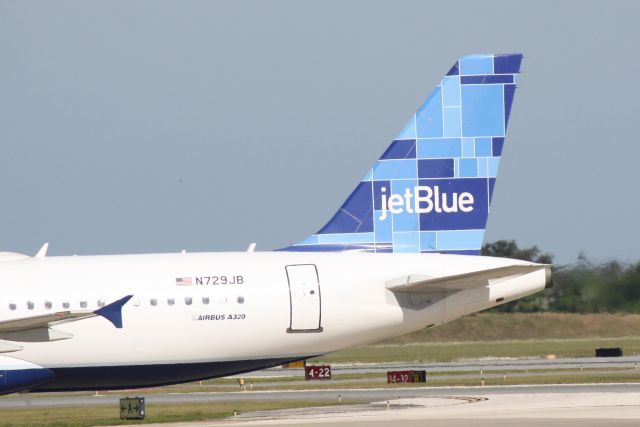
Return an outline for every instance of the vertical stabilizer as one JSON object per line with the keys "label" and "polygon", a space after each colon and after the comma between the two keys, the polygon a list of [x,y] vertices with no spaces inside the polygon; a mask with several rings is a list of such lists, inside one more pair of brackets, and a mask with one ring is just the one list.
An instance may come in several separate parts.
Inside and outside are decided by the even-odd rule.
{"label": "vertical stabilizer", "polygon": [[502,152],[522,56],[518,54],[488,54],[466,56],[457,61],[424,104],[418,110],[328,223],[309,238],[283,250],[296,251],[351,251],[416,253],[427,252],[478,254],[481,247]]}

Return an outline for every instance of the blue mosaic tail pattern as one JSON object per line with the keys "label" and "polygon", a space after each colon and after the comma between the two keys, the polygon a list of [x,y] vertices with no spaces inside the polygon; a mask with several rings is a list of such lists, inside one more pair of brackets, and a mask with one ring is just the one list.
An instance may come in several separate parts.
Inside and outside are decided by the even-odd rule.
{"label": "blue mosaic tail pattern", "polygon": [[283,249],[287,251],[350,251],[415,253],[428,252],[475,254],[480,252],[504,142],[522,56],[518,54],[466,56],[457,61],[431,95],[415,114],[327,224],[315,234],[300,243]]}

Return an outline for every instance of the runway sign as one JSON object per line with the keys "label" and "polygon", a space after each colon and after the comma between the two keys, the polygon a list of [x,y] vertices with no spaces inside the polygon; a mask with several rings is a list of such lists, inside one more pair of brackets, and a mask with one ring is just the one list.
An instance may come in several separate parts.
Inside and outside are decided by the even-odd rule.
{"label": "runway sign", "polygon": [[120,399],[120,419],[124,419],[128,420],[135,419],[145,419],[145,398],[134,397],[136,398],[124,398]]}
{"label": "runway sign", "polygon": [[387,383],[391,384],[400,383],[426,383],[426,370],[408,370],[406,371],[387,371]]}
{"label": "runway sign", "polygon": [[305,366],[305,380],[327,380],[331,379],[331,365],[312,365],[310,366]]}

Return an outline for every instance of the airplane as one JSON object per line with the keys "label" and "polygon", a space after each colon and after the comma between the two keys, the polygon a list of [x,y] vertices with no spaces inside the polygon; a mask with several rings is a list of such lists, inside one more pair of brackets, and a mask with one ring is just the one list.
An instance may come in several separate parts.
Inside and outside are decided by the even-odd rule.
{"label": "airplane", "polygon": [[0,393],[124,389],[167,385],[239,374],[310,358],[353,346],[377,342],[397,335],[440,324],[538,292],[551,285],[551,265],[479,256],[483,239],[521,63],[522,54],[485,54],[466,56],[458,60],[329,221],[318,232],[296,244],[273,251],[255,252],[253,246],[246,252],[147,254],[99,256],[46,256],[46,245],[34,256],[5,252],[0,254],[0,281],[6,289],[0,297]]}

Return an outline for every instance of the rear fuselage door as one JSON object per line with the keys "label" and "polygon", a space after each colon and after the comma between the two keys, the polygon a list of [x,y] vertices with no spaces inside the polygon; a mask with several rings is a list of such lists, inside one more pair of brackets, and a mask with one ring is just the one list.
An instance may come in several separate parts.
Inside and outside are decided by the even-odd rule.
{"label": "rear fuselage door", "polygon": [[300,265],[290,265],[285,267],[288,280],[290,299],[290,324],[287,332],[295,333],[302,332],[321,332],[321,299],[319,278],[316,266],[312,264],[304,264]]}

